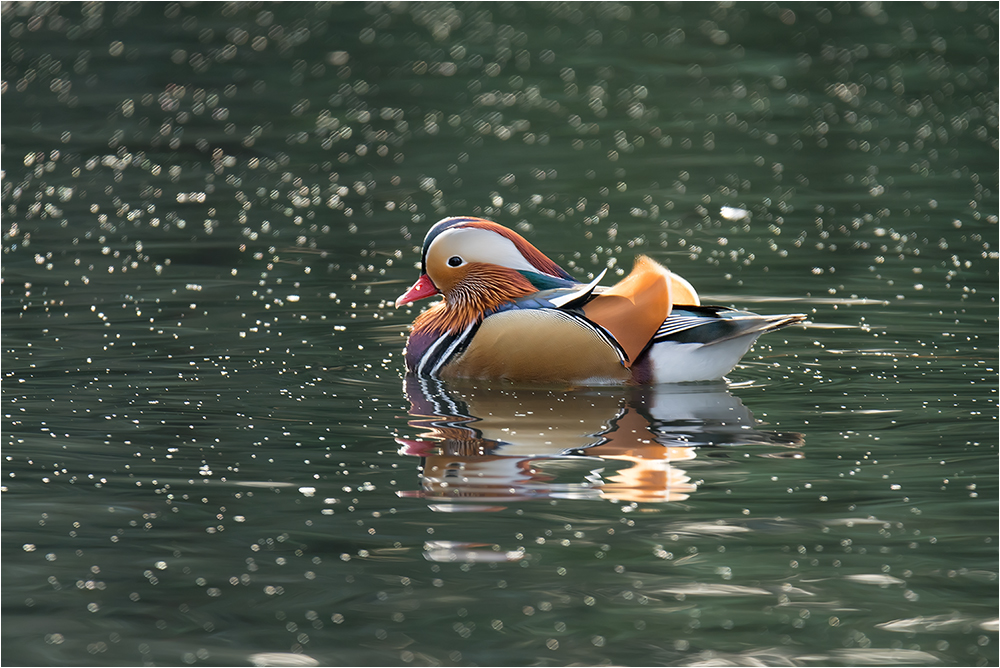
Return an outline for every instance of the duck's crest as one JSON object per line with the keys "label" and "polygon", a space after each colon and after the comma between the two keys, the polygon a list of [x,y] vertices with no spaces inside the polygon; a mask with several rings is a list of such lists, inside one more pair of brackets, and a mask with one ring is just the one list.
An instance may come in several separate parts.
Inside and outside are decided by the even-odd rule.
{"label": "duck's crest", "polygon": [[445,231],[455,228],[470,227],[488,230],[501,236],[511,241],[528,262],[542,273],[568,280],[574,280],[572,276],[561,267],[542,253],[519,234],[497,223],[476,217],[449,217],[439,221],[432,226],[425,237],[423,245],[421,258],[422,266],[426,267],[426,257],[428,249],[435,238]]}

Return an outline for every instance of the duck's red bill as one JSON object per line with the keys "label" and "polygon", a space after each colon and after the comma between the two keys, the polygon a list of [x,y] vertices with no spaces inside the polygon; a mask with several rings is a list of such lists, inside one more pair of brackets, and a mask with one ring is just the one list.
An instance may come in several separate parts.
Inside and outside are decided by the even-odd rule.
{"label": "duck's red bill", "polygon": [[401,306],[439,293],[439,291],[428,276],[425,274],[421,274],[417,281],[403,294],[395,301],[395,307],[397,308]]}
{"label": "duck's red bill", "polygon": [[422,457],[426,457],[441,453],[440,444],[435,442],[429,442],[409,439],[395,438],[396,443],[400,445],[398,452],[403,455]]}

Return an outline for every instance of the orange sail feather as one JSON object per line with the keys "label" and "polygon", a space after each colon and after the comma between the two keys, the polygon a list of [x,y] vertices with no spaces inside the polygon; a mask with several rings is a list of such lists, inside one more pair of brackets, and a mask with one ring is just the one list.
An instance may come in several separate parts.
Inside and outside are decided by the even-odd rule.
{"label": "orange sail feather", "polygon": [[671,277],[666,269],[646,256],[638,256],[632,271],[627,277],[595,298],[583,307],[584,314],[592,321],[604,328],[615,338],[625,351],[630,363],[635,360],[647,345],[671,311]]}

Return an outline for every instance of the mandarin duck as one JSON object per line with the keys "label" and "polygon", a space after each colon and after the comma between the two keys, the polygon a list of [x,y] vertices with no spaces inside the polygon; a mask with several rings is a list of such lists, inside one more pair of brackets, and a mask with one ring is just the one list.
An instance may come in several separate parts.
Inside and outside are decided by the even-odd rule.
{"label": "mandarin duck", "polygon": [[604,271],[588,284],[581,283],[514,231],[492,221],[471,217],[448,217],[431,226],[422,244],[422,272],[416,282],[394,302],[397,307],[440,293],[444,298],[418,315],[411,328],[404,355],[408,373],[446,379],[501,379],[515,382],[591,384],[643,384],[717,380],[729,373],[760,335],[806,319],[802,314],[764,316],[719,306],[702,306],[693,285],[648,257],[639,255],[630,274],[612,287],[599,287]]}

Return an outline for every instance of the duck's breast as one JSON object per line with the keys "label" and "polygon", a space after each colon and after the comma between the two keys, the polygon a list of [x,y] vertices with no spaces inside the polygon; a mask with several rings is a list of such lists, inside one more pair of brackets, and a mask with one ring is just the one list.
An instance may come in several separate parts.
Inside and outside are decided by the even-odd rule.
{"label": "duck's breast", "polygon": [[580,316],[556,309],[539,308],[508,310],[493,314],[484,319],[464,351],[441,369],[442,378],[492,378],[523,382],[564,382],[619,383],[626,381],[630,374],[624,363],[625,356],[620,347],[608,334]]}

